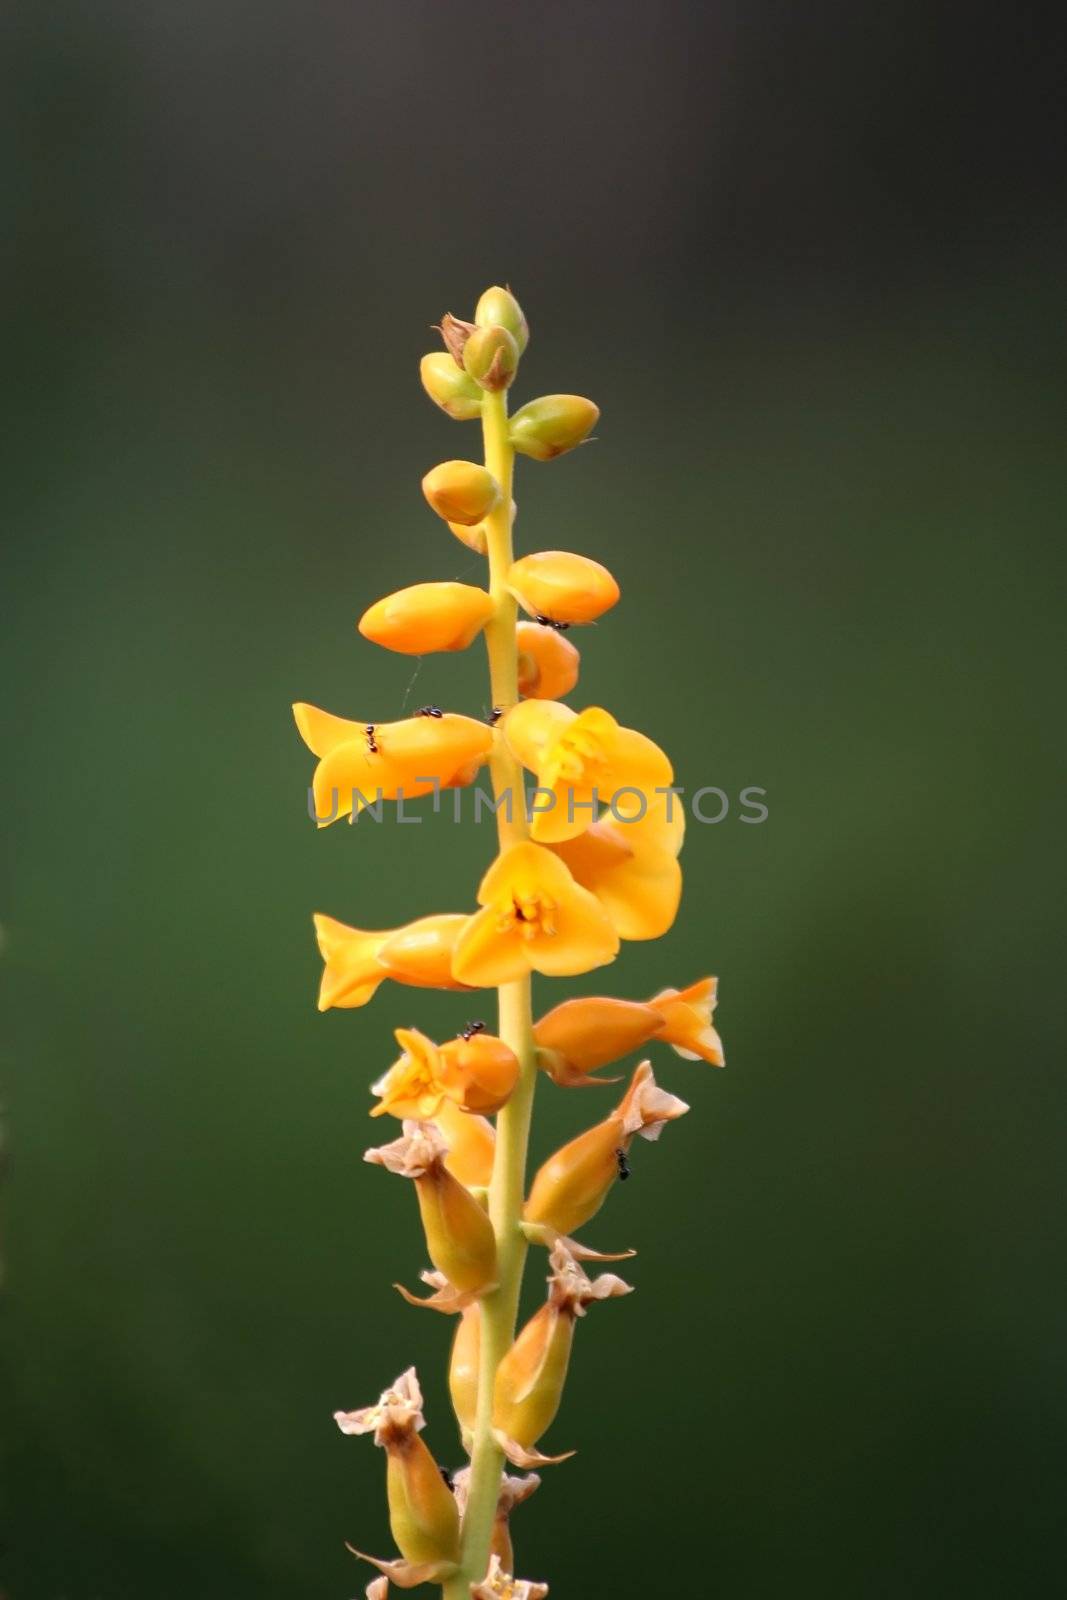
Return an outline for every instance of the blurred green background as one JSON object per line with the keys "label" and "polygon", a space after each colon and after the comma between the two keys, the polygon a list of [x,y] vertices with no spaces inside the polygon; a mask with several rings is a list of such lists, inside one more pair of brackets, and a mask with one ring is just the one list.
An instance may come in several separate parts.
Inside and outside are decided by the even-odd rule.
{"label": "blurred green background", "polygon": [[[425,509],[417,481],[437,459],[476,452],[476,432],[433,411],[416,383],[430,322],[510,280],[534,329],[516,398],[558,388],[591,394],[604,411],[595,447],[519,472],[519,548],[577,547],[612,567],[624,601],[582,645],[581,703],[601,703],[661,740],[687,786],[766,787],[768,823],[690,828],[683,912],[660,944],[627,947],[612,970],[538,992],[645,994],[717,971],[729,1069],[656,1059],[693,1113],[650,1147],[590,1233],[595,1243],[638,1246],[634,1297],[587,1318],[553,1446],[580,1449],[516,1518],[520,1569],[566,1595],[1042,1596],[1060,1586],[1064,1473],[1062,1111],[1062,267],[1054,51],[1024,13],[947,6],[393,3],[108,3],[9,10],[5,158],[16,243],[8,295],[4,680],[10,719],[4,933],[6,1540],[0,1560],[7,1600],[350,1597],[365,1583],[341,1542],[388,1550],[380,1455],[335,1431],[330,1411],[366,1403],[412,1359],[428,1389],[431,1446],[459,1463],[442,1381],[450,1325],[408,1311],[388,1285],[424,1265],[410,1194],[362,1161],[368,1083],[389,1060],[394,1025],[450,1034],[472,1013],[469,999],[387,988],[365,1011],[317,1015],[312,909],[368,927],[467,904],[491,843],[474,825],[314,831],[304,811],[310,764],[288,717],[294,698],[382,721],[429,699],[481,715],[487,694],[481,653],[414,664],[359,640],[354,619],[380,593],[423,578],[478,579],[479,564]],[[596,1116],[593,1095],[539,1092],[537,1155]]]}

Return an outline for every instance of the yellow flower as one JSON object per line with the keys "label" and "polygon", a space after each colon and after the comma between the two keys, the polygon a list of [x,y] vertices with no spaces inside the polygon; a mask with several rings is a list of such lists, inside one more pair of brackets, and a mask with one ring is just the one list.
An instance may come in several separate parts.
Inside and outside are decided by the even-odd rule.
{"label": "yellow flower", "polygon": [[492,865],[479,886],[478,900],[483,909],[472,916],[458,939],[453,960],[453,975],[462,982],[482,987],[498,986],[534,971],[553,976],[576,975],[613,960],[620,942],[605,912],[592,894],[577,885],[566,867],[552,852],[526,841],[506,849]]}
{"label": "yellow flower", "polygon": [[508,584],[525,610],[535,617],[543,616],[555,623],[568,625],[592,622],[616,604],[620,595],[619,587],[613,576],[602,564],[576,553],[552,550],[532,553],[513,563],[508,572]]}
{"label": "yellow flower", "polygon": [[717,979],[709,976],[683,990],[667,989],[654,996],[650,1004],[662,1014],[663,1024],[653,1036],[670,1044],[683,1059],[702,1059],[716,1066],[724,1066],[724,1054],[720,1036],[712,1024],[712,1018],[717,1002]]}
{"label": "yellow flower", "polygon": [[[622,810],[624,801],[632,807],[642,799],[650,810],[653,801],[672,797],[655,794],[656,789],[669,787],[673,780],[672,764],[662,750],[639,731],[622,727],[608,711],[595,706],[578,713],[557,702],[529,699],[509,710],[503,724],[508,744],[522,764],[534,772],[543,795],[535,797],[530,836],[537,842],[556,843],[574,838],[590,827],[594,817],[594,802],[607,803],[619,796],[617,809]],[[674,796],[675,815],[682,809]]]}
{"label": "yellow flower", "polygon": [[374,1087],[381,1101],[370,1113],[373,1117],[388,1113],[401,1118],[424,1120],[435,1118],[446,1097],[463,1110],[474,1113],[497,1112],[512,1094],[519,1075],[519,1062],[513,1051],[498,1037],[480,1032],[469,1039],[457,1038],[440,1047],[417,1029],[396,1029],[395,1036],[403,1054]]}
{"label": "yellow flower", "polygon": [[438,716],[417,716],[396,722],[375,724],[339,718],[306,703],[297,703],[293,708],[298,730],[310,750],[319,757],[312,784],[318,826],[323,827],[381,799],[412,799],[434,792],[435,788],[463,787],[472,781],[492,745],[492,730],[477,720],[449,712]]}
{"label": "yellow flower", "polygon": [[320,951],[325,964],[319,992],[318,1009],[355,1008],[366,1004],[387,978],[408,986],[456,990],[468,988],[452,976],[451,964],[457,940],[468,919],[463,914],[442,914],[425,917],[393,930],[369,931],[352,928],[326,915],[316,914],[313,920]]}
{"label": "yellow flower", "polygon": [[577,648],[556,630],[533,622],[519,622],[516,628],[518,655],[518,685],[521,696],[556,701],[571,691],[578,682],[580,658]]}
{"label": "yellow flower", "polygon": [[[606,910],[621,939],[632,941],[656,939],[666,932],[676,919],[683,880],[677,858],[684,834],[684,815],[677,795],[649,795],[644,816],[621,820],[606,809],[596,823],[577,837],[552,846],[578,882],[595,894]],[[621,814],[624,808],[621,802],[615,807]]]}
{"label": "yellow flower", "polygon": [[494,611],[494,603],[486,590],[458,582],[432,582],[417,584],[390,594],[369,607],[360,620],[359,631],[367,639],[395,652],[410,655],[459,651],[467,648],[482,630]]}
{"label": "yellow flower", "polygon": [[664,1023],[663,1015],[652,1006],[608,997],[591,997],[563,1002],[539,1020],[534,1027],[534,1039],[538,1049],[538,1065],[558,1082],[568,1085],[611,1081],[587,1076],[596,1069],[617,1060],[640,1048]]}

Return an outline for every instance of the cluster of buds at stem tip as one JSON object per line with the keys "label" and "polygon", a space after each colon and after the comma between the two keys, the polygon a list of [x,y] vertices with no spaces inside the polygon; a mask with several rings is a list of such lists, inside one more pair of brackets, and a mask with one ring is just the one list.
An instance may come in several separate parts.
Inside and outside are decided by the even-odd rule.
{"label": "cluster of buds at stem tip", "polygon": [[[483,292],[469,321],[447,313],[438,325],[443,347],[422,355],[419,374],[427,395],[449,418],[482,423],[485,460],[445,459],[421,477],[423,499],[452,536],[488,562],[478,583],[440,576],[406,585],[367,604],[356,624],[362,640],[404,657],[462,652],[486,637],[493,698],[475,716],[429,704],[411,715],[338,716],[302,700],[292,707],[298,733],[315,759],[308,800],[318,828],[382,805],[465,788],[490,767],[498,819],[498,847],[463,909],[425,914],[397,927],[366,929],[317,913],[314,926],[323,965],[319,1010],[352,1010],[368,1004],[384,983],[465,993],[464,1011],[483,1011],[473,992],[499,988],[500,1026],[474,1019],[443,1043],[412,1024],[394,1029],[398,1053],[373,1084],[369,1116],[398,1118],[401,1136],[365,1151],[365,1161],[412,1181],[430,1265],[421,1272],[423,1291],[393,1285],[408,1303],[454,1317],[448,1372],[449,1396],[470,1466],[444,1474],[423,1439],[422,1395],[412,1366],[370,1407],[334,1415],[343,1434],[370,1434],[385,1452],[390,1526],[398,1554],[383,1559],[350,1550],[377,1570],[365,1591],[369,1600],[429,1582],[470,1600],[545,1600],[547,1584],[515,1577],[510,1515],[539,1485],[539,1477],[501,1474],[501,1456],[521,1469],[564,1460],[540,1449],[560,1407],[578,1321],[592,1303],[632,1292],[615,1272],[589,1272],[582,1263],[620,1261],[633,1251],[604,1254],[573,1237],[601,1208],[615,1184],[627,1178],[634,1139],[654,1140],[689,1107],[657,1085],[649,1060],[639,1062],[614,1110],[549,1156],[526,1187],[524,1157],[536,1069],[564,1088],[620,1082],[598,1072],[658,1042],[687,1059],[723,1065],[714,977],[633,1001],[601,995],[564,1001],[529,1024],[529,977],[581,976],[614,961],[623,941],[655,940],[672,926],[680,903],[684,817],[668,753],[600,705],[568,706],[583,664],[571,630],[602,622],[621,599],[616,576],[592,556],[553,548],[514,554],[514,457],[546,462],[589,441],[600,414],[593,401],[570,393],[544,394],[511,411],[508,400],[530,338],[525,314],[510,288],[494,286]],[[547,1250],[549,1269],[545,1302],[515,1331],[526,1245]]]}

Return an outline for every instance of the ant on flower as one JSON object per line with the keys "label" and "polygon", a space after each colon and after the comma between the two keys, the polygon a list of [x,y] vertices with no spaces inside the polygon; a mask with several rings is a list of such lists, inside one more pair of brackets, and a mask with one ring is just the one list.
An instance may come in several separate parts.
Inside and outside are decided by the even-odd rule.
{"label": "ant on flower", "polygon": [[417,709],[414,715],[422,717],[430,717],[438,719],[442,718],[444,714],[440,707],[433,705],[427,705]]}
{"label": "ant on flower", "polygon": [[495,727],[500,720],[504,713],[502,707],[493,706],[488,716],[485,720],[490,727]]}
{"label": "ant on flower", "polygon": [[466,1023],[464,1027],[460,1032],[458,1036],[467,1043],[475,1035],[484,1031],[486,1027],[486,1023],[482,1020],[477,1020]]}
{"label": "ant on flower", "polygon": [[544,626],[561,633],[569,630],[571,624],[568,622],[563,622],[557,621],[543,614],[536,614],[533,620],[539,625]]}
{"label": "ant on flower", "polygon": [[620,1147],[614,1152],[618,1170],[618,1177],[620,1181],[625,1181],[633,1174],[625,1151]]}
{"label": "ant on flower", "polygon": [[375,739],[375,724],[367,724],[364,730],[369,753],[375,754],[379,753],[379,748]]}

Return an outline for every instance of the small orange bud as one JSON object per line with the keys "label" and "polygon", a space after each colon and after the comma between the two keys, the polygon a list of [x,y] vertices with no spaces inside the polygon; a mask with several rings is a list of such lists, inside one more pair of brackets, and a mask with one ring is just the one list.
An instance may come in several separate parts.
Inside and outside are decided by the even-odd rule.
{"label": "small orange bud", "polygon": [[494,602],[484,589],[457,582],[428,582],[411,586],[384,597],[366,610],[358,625],[360,633],[369,640],[393,651],[409,655],[459,651],[468,647],[482,630],[494,611]]}
{"label": "small orange bud", "polygon": [[423,356],[420,363],[420,376],[424,389],[432,400],[454,420],[470,420],[480,416],[482,407],[482,390],[456,363],[448,351],[435,351]]}
{"label": "small orange bud", "polygon": [[486,1292],[496,1284],[496,1241],[488,1216],[467,1189],[444,1166],[447,1144],[432,1122],[404,1121],[402,1137],[391,1144],[365,1151],[365,1160],[414,1180],[430,1260],[460,1294]]}
{"label": "small orange bud", "polygon": [[467,1038],[459,1037],[448,1042],[440,1048],[441,1076],[445,1094],[465,1111],[492,1114],[498,1111],[509,1099],[518,1081],[520,1066],[517,1056],[499,1037],[481,1032]]}
{"label": "small orange bud", "polygon": [[529,329],[520,305],[509,289],[497,286],[493,286],[484,292],[477,303],[474,320],[478,327],[497,325],[507,329],[515,341],[520,355],[525,351],[529,338]]}
{"label": "small orange bud", "polygon": [[683,1101],[657,1087],[650,1063],[645,1061],[636,1068],[623,1101],[608,1117],[561,1148],[543,1164],[535,1176],[524,1211],[525,1222],[546,1225],[562,1235],[570,1235],[598,1212],[620,1172],[619,1152],[626,1154],[636,1134],[655,1141],[665,1122],[680,1117],[689,1109]]}
{"label": "small orange bud", "polygon": [[464,351],[464,365],[466,373],[482,388],[494,392],[508,388],[515,377],[519,362],[519,351],[515,340],[505,327],[495,325],[477,327],[467,341]]}
{"label": "small orange bud", "polygon": [[510,423],[510,439],[515,450],[536,460],[545,461],[567,452],[585,441],[599,418],[599,408],[588,399],[576,395],[556,394],[541,397],[529,402],[514,413]]}
{"label": "small orange bud", "polygon": [[382,1395],[377,1405],[356,1411],[335,1413],[336,1424],[345,1435],[373,1432],[375,1442],[387,1451],[387,1487],[391,1532],[406,1564],[454,1563],[459,1557],[459,1517],[456,1503],[427,1447],[418,1435],[425,1422],[422,1412],[422,1397],[414,1367],[409,1369]]}
{"label": "small orange bud", "polygon": [[535,1044],[548,1055],[543,1065],[558,1082],[569,1083],[587,1081],[585,1075],[635,1051],[657,1032],[664,1020],[655,1006],[605,997],[566,1000],[541,1018],[534,1028]]}
{"label": "small orange bud", "polygon": [[470,526],[481,522],[500,501],[500,492],[496,481],[484,467],[468,461],[452,460],[437,465],[425,475],[422,481],[423,492],[432,509],[447,522]]}
{"label": "small orange bud", "polygon": [[527,698],[558,700],[575,688],[579,676],[580,656],[575,646],[558,631],[550,627],[524,621],[517,624],[516,633],[518,653],[518,686],[520,694]]}
{"label": "small orange bud", "polygon": [[620,593],[618,585],[608,570],[598,562],[571,552],[552,550],[532,553],[515,562],[509,570],[508,585],[530,615],[559,624],[589,623],[597,619],[618,601]]}
{"label": "small orange bud", "polygon": [[[550,1253],[549,1297],[522,1329],[498,1367],[494,1395],[493,1429],[506,1452],[515,1445],[527,1453],[550,1426],[558,1410],[569,1363],[575,1321],[592,1301],[629,1293],[631,1288],[614,1274],[603,1274],[592,1282],[566,1246],[559,1242]],[[520,1453],[512,1448],[512,1459]]]}

